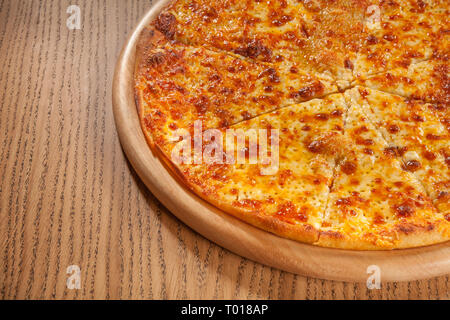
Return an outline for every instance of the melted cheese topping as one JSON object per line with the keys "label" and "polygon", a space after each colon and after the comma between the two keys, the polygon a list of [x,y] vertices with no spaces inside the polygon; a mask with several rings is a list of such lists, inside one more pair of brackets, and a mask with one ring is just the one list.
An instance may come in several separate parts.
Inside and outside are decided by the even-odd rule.
{"label": "melted cheese topping", "polygon": [[420,100],[431,103],[436,104],[435,110],[445,110],[448,116],[450,101],[450,69],[447,62],[439,59],[433,59],[411,65],[407,68],[398,68],[372,76],[368,76],[357,79],[356,84],[366,86],[375,89],[384,91],[416,100]]}
{"label": "melted cheese topping", "polygon": [[409,224],[425,227],[436,218],[436,210],[426,195],[421,185],[414,175],[402,169],[401,164],[392,154],[384,152],[388,145],[366,117],[358,104],[350,101],[350,107],[345,126],[345,135],[349,145],[348,151],[337,167],[322,229],[324,234],[337,232],[353,239],[358,239],[361,243],[374,241],[380,247],[394,247],[397,239],[396,233],[402,225]]}
{"label": "melted cheese topping", "polygon": [[158,29],[172,37],[187,43],[205,45],[273,64],[284,64],[310,71],[325,77],[333,76],[342,79],[350,80],[352,73],[352,60],[358,47],[359,37],[363,27],[364,12],[368,5],[369,1],[340,1],[331,3],[327,1],[301,1],[291,0],[277,1],[273,0],[265,1],[252,0],[240,1],[233,0],[211,1],[205,0],[195,1],[183,0],[174,2],[155,24]]}
{"label": "melted cheese topping", "polygon": [[401,97],[365,88],[357,88],[347,93],[363,108],[367,115],[379,129],[383,136],[389,144],[389,148],[385,152],[400,156],[403,160],[403,169],[414,173],[419,179],[441,212],[448,213],[450,209],[449,203],[450,183],[450,174],[448,157],[450,153],[449,146],[449,132],[440,121],[429,104],[415,101],[408,101]]}
{"label": "melted cheese topping", "polygon": [[226,127],[267,112],[303,101],[329,94],[338,90],[330,81],[322,80],[293,68],[286,69],[282,66],[271,66],[247,60],[224,53],[165,40],[156,48],[149,50],[145,56],[137,82],[145,109],[146,124],[154,136],[154,140],[164,144],[176,130],[181,128],[192,130],[194,120],[202,120],[204,129]]}
{"label": "melted cheese topping", "polygon": [[406,68],[410,65],[434,57],[448,57],[450,41],[449,34],[450,27],[448,6],[448,2],[442,1],[405,1],[374,1],[379,9],[379,22],[377,26],[372,28],[367,24],[364,33],[364,42],[359,51],[355,66],[355,72],[357,76],[377,73],[401,67]]}

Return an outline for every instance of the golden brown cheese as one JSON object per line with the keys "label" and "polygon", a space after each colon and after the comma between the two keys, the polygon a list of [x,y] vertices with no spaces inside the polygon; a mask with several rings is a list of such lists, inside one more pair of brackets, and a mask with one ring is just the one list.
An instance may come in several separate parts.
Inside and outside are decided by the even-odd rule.
{"label": "golden brown cheese", "polygon": [[346,93],[356,103],[360,105],[388,143],[389,147],[385,152],[396,156],[400,156],[403,161],[404,170],[415,174],[420,180],[440,211],[445,214],[450,212],[449,194],[450,190],[450,167],[448,162],[450,134],[428,104],[416,101],[409,101],[399,96],[392,95],[379,91],[366,88],[356,88]]}
{"label": "golden brown cheese", "polygon": [[370,23],[365,24],[364,41],[359,51],[355,66],[355,76],[361,76],[378,73],[400,67],[406,68],[412,64],[432,58],[443,58],[447,59],[450,52],[450,27],[448,1],[427,1],[405,0],[401,1],[394,0],[390,1],[373,1],[377,8],[371,16]]}
{"label": "golden brown cheese", "polygon": [[416,100],[420,100],[432,103],[444,109],[448,109],[450,105],[450,68],[446,60],[433,59],[410,65],[406,68],[401,67],[371,76],[361,77],[355,81],[356,84],[402,96],[409,99]]}
{"label": "golden brown cheese", "polygon": [[[336,168],[320,237],[319,244],[345,248],[398,248],[410,246],[415,237],[411,238],[409,233],[422,232],[429,236],[431,243],[439,239],[446,230],[445,226],[428,196],[420,183],[413,174],[402,169],[400,161],[394,156],[385,152],[388,145],[366,117],[361,106],[350,98],[349,102],[350,108],[345,123],[345,135],[350,145],[349,149]],[[422,237],[417,237],[417,245],[426,244]]]}
{"label": "golden brown cheese", "polygon": [[185,0],[174,2],[155,22],[156,28],[168,36],[190,44],[204,45],[273,64],[284,64],[317,73],[324,77],[336,77],[346,80],[351,80],[353,62],[360,40],[357,35],[361,33],[368,1],[340,1],[331,3],[326,1],[302,1],[290,0],[278,1],[272,0],[266,1],[250,0],[242,1],[228,0],[214,1],[202,0],[196,1]]}
{"label": "golden brown cheese", "polygon": [[[204,129],[226,127],[261,114],[303,101],[329,94],[338,90],[336,86],[326,80],[321,80],[296,69],[284,69],[280,66],[271,66],[246,60],[221,52],[216,52],[200,47],[194,47],[166,39],[159,31],[149,27],[144,33],[141,39],[143,49],[141,53],[136,83],[139,89],[138,100],[146,115],[145,122],[153,134],[155,140],[169,140],[172,133],[181,128],[192,130],[194,120],[202,120]],[[158,40],[158,47],[145,48],[145,43]]]}

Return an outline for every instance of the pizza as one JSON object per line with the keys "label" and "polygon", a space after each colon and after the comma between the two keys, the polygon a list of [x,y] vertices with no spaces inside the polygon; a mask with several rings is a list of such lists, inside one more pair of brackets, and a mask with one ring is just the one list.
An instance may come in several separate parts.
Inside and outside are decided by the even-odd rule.
{"label": "pizza", "polygon": [[150,147],[181,184],[215,207],[252,225],[282,237],[318,246],[354,250],[387,250],[425,246],[450,241],[450,120],[449,103],[450,89],[448,64],[450,36],[448,2],[443,0],[302,0],[174,0],[141,32],[136,49],[135,78],[135,98],[142,129]]}

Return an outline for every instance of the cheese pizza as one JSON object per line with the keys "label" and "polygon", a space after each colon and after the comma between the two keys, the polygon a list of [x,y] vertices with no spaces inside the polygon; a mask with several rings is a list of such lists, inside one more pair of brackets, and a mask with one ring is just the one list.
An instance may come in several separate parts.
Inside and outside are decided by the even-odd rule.
{"label": "cheese pizza", "polygon": [[440,0],[339,0],[335,1],[315,0],[174,0],[142,32],[136,49],[135,96],[142,130],[152,150],[181,183],[212,205],[250,224],[282,237],[324,247],[358,250],[386,250],[425,246],[450,240],[450,193],[449,98],[450,92],[448,59],[450,38],[448,2]]}

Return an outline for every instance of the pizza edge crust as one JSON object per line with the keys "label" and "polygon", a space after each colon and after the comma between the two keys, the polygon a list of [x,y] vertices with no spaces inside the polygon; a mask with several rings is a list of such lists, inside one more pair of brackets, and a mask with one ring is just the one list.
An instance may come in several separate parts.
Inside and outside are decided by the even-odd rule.
{"label": "pizza edge crust", "polygon": [[410,222],[404,223],[401,222],[394,225],[392,229],[388,232],[388,236],[395,240],[391,241],[384,241],[381,237],[377,237],[377,233],[364,237],[353,236],[337,231],[321,231],[319,237],[319,241],[313,244],[320,246],[325,247],[354,250],[382,250],[405,249],[417,248],[442,243],[449,241],[450,235],[450,229],[449,224],[444,221],[437,221],[427,226],[416,224]]}
{"label": "pizza edge crust", "polygon": [[168,157],[159,145],[155,143],[144,122],[144,99],[142,93],[137,87],[138,79],[145,64],[145,59],[151,50],[157,48],[161,41],[167,41],[166,37],[152,26],[148,26],[142,30],[138,39],[136,49],[135,78],[135,100],[142,130],[151,149],[179,181],[198,196],[220,210],[254,226],[284,238],[324,247],[354,250],[385,250],[411,248],[441,243],[449,240],[449,229],[444,220],[428,229],[408,223],[408,228],[402,228],[400,224],[396,225],[397,230],[393,230],[396,239],[394,243],[380,244],[376,242],[376,233],[371,240],[353,236],[337,231],[322,231],[308,224],[300,225],[293,225],[259,212],[243,210],[205,194],[201,188],[191,182]]}

